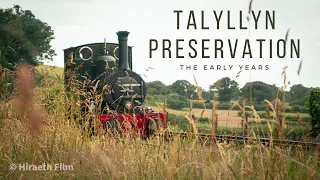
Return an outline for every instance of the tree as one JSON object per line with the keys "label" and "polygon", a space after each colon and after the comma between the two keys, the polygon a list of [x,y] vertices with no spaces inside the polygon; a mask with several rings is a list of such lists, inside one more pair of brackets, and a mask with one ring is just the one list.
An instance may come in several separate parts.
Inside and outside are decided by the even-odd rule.
{"label": "tree", "polygon": [[319,138],[320,136],[320,88],[315,88],[317,89],[311,89],[308,101],[309,113],[312,119],[312,133],[311,135],[316,138]]}
{"label": "tree", "polygon": [[146,83],[147,87],[148,94],[157,95],[161,95],[168,94],[169,92],[169,90],[165,84],[164,84],[160,81],[152,81],[154,82],[150,82]]}
{"label": "tree", "polygon": [[210,100],[212,97],[213,96],[211,92],[209,91],[205,91],[205,90],[201,88],[202,94],[202,98],[205,100]]}
{"label": "tree", "polygon": [[148,88],[147,90],[148,94],[153,95],[158,95],[158,92],[156,88]]}
{"label": "tree", "polygon": [[260,81],[255,81],[257,82],[252,82],[251,86],[250,83],[246,83],[245,85],[241,90],[245,98],[249,100],[250,98],[250,89],[252,85],[252,99],[254,103],[261,103],[265,100],[273,101],[276,97],[277,88],[276,87],[265,83]]}
{"label": "tree", "polygon": [[169,94],[167,97],[167,106],[172,109],[176,109],[179,110],[185,107],[187,107],[187,98],[184,96],[174,93],[173,94]]}
{"label": "tree", "polygon": [[185,96],[187,93],[189,99],[191,95],[194,97],[196,96],[196,86],[195,86],[186,80],[178,80],[176,81],[171,85],[169,87],[171,93],[176,93],[180,95]]}
{"label": "tree", "polygon": [[293,85],[288,93],[287,100],[288,101],[290,105],[295,106],[304,106],[307,99],[306,98],[308,94],[309,90],[309,88],[305,87],[301,84],[296,84],[298,85]]}
{"label": "tree", "polygon": [[28,62],[29,64],[36,65],[40,63],[45,60],[52,60],[53,56],[56,56],[55,51],[51,47],[50,43],[54,38],[54,33],[50,26],[46,23],[38,19],[36,19],[34,14],[29,10],[24,10],[18,5],[14,5],[13,8],[4,9],[0,9],[0,65],[12,69],[14,65],[14,63],[18,63],[22,61]]}
{"label": "tree", "polygon": [[215,88],[216,90],[217,88],[219,95],[219,101],[230,101],[233,99],[237,99],[239,96],[239,85],[236,81],[232,80],[228,77],[223,77],[225,78],[220,79],[213,84],[209,86],[210,92],[213,92]]}

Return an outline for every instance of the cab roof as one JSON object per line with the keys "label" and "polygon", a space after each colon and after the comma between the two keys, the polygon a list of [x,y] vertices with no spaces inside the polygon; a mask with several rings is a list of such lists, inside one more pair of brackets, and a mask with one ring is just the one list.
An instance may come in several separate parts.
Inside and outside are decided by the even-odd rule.
{"label": "cab roof", "polygon": [[[74,48],[78,48],[83,46],[87,46],[94,45],[104,44],[104,42],[100,42],[102,43],[93,43],[85,44],[77,46],[71,47],[64,49],[62,50],[64,51],[69,50]],[[109,44],[114,45],[120,45],[117,43],[110,43],[106,42],[106,44],[108,44],[111,45]],[[132,48],[134,46],[127,46]]]}

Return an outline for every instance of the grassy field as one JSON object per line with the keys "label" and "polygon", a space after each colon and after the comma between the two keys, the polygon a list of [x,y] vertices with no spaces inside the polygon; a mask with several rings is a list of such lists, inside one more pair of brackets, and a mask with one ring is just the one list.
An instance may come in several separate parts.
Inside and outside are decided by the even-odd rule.
{"label": "grassy field", "polygon": [[[238,114],[239,111],[235,110],[215,110],[218,115],[218,125],[222,127],[239,128],[243,127],[242,126],[242,118]],[[212,110],[210,109],[192,109],[191,114],[195,115],[197,117],[205,117],[211,119],[212,117]],[[177,110],[169,109],[167,108],[168,113],[170,113],[179,116],[185,116],[189,114],[189,111],[185,110]],[[261,118],[260,121],[264,121],[273,122],[272,117],[273,113],[270,114],[271,118],[267,119],[265,118]],[[159,107],[153,106],[151,106],[151,108],[158,112],[161,112],[163,110]],[[252,118],[248,118],[249,122],[255,122],[258,120],[255,118],[250,117]],[[285,113],[286,116],[296,116],[296,114],[294,113]],[[308,114],[301,114],[302,121],[305,117],[309,117],[309,115]],[[309,124],[307,123],[302,123],[303,127],[304,125],[309,126]],[[205,125],[200,125],[203,126],[212,126],[209,124]],[[297,122],[297,118],[295,121]]]}
{"label": "grassy field", "polygon": [[42,65],[38,65],[40,66],[36,66],[36,70],[40,73],[46,76],[56,77],[60,77],[63,78],[64,73],[64,69],[60,67],[54,66]]}
{"label": "grassy field", "polygon": [[[233,143],[220,142],[211,146],[206,146],[194,143],[194,139],[185,140],[178,137],[169,142],[160,137],[156,136],[148,140],[142,139],[133,135],[134,132],[129,129],[124,137],[117,134],[105,133],[101,130],[94,136],[89,136],[86,123],[81,125],[75,121],[69,121],[65,119],[66,104],[71,104],[74,109],[79,102],[67,98],[60,80],[55,84],[44,84],[40,87],[34,87],[28,70],[23,68],[18,71],[18,79],[15,89],[17,93],[10,101],[4,101],[0,103],[0,179],[7,179],[320,179],[319,149],[309,149],[268,146],[264,146],[260,144],[248,144],[239,146]],[[19,169],[21,165],[21,164],[38,165],[45,163],[53,166],[53,170],[27,170]],[[219,117],[239,118],[234,110],[227,116],[227,111],[218,111]],[[72,168],[64,169],[53,164],[61,164]],[[210,117],[211,112],[208,110],[203,114]],[[178,111],[169,110],[169,113],[183,113]],[[201,111],[196,109],[194,113],[198,113]],[[55,72],[50,74],[54,76]]]}
{"label": "grassy field", "polygon": [[[240,117],[237,115],[238,111],[233,110],[227,111],[229,110],[217,110],[216,112],[218,115],[218,124],[222,126],[235,127],[241,127],[241,117]],[[201,117],[201,113],[202,115],[202,117],[206,117],[210,119],[211,119],[212,115],[212,110],[210,109],[192,109],[192,111],[191,113],[197,117]],[[168,113],[171,113],[180,116],[184,116],[189,114],[189,112],[187,111],[183,111],[177,110],[167,109]],[[153,106],[151,106],[154,110],[159,112],[162,111],[161,108]]]}

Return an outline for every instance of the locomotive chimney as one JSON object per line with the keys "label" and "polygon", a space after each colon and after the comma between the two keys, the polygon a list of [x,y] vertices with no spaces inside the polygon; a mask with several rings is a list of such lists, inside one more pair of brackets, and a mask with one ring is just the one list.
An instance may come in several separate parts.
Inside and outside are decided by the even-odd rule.
{"label": "locomotive chimney", "polygon": [[125,31],[119,31],[117,32],[119,44],[119,70],[130,70],[128,59],[128,43],[127,43],[129,32]]}

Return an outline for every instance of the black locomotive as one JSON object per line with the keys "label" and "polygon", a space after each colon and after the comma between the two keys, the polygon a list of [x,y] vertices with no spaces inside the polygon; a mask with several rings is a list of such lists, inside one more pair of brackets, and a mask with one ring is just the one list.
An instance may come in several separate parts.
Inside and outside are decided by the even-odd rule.
{"label": "black locomotive", "polygon": [[75,79],[79,82],[83,82],[84,88],[87,93],[93,89],[102,96],[101,104],[94,101],[86,102],[82,105],[82,113],[90,109],[89,103],[92,107],[93,105],[94,112],[102,123],[107,123],[112,120],[116,119],[120,123],[126,120],[134,124],[139,129],[142,134],[149,134],[148,128],[150,128],[151,122],[156,122],[157,127],[166,127],[166,113],[156,113],[152,112],[146,113],[143,108],[143,104],[147,93],[145,83],[141,76],[131,70],[132,68],[132,47],[127,45],[129,32],[125,31],[117,32],[119,43],[96,43],[83,45],[69,48],[64,50],[65,68],[65,85],[68,93],[73,93],[70,91],[71,79],[77,78]]}

